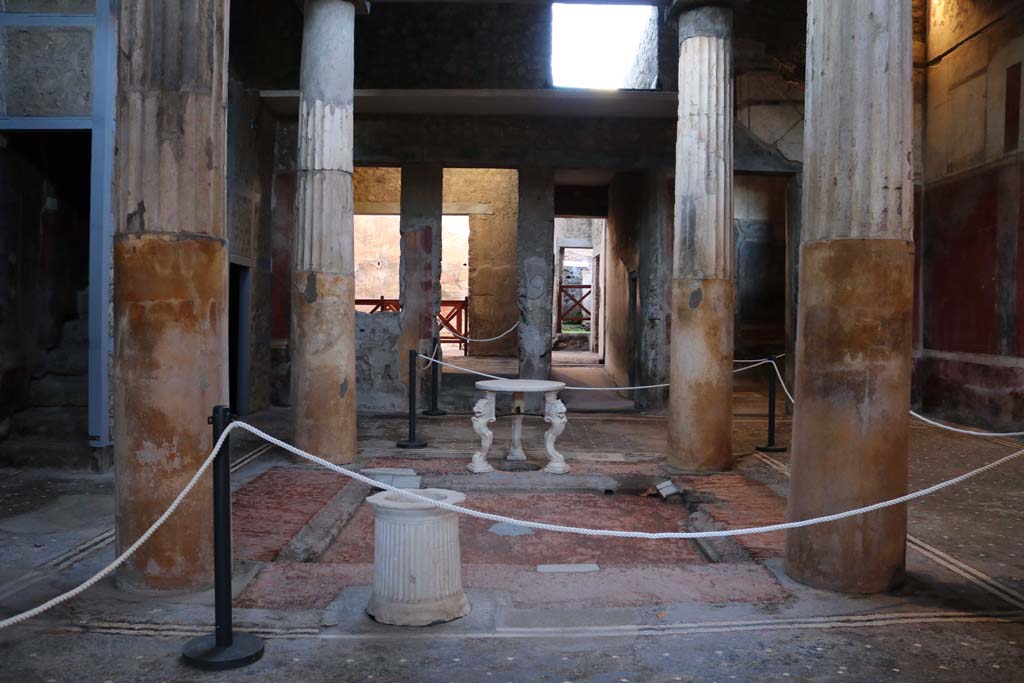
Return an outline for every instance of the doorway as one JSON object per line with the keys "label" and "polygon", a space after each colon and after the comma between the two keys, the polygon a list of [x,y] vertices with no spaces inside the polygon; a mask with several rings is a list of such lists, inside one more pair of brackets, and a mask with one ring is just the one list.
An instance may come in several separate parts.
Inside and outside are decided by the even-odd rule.
{"label": "doorway", "polygon": [[229,394],[231,411],[236,415],[243,416],[249,414],[249,355],[250,333],[250,267],[235,263],[230,263],[229,272]]}

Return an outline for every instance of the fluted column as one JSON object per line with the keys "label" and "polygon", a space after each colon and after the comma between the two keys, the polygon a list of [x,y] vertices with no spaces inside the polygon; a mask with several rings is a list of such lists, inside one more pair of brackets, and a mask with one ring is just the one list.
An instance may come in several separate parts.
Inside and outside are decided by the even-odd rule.
{"label": "fluted column", "polygon": [[[794,427],[789,515],[792,520],[811,518],[898,497],[906,492],[913,289],[912,200],[912,28],[909,2],[809,0],[804,183]],[[812,585],[848,592],[878,592],[901,580],[905,564],[906,509],[900,506],[834,523],[792,530],[787,535],[786,572],[793,578]]]}
{"label": "fluted column", "polygon": [[712,470],[726,468],[732,461],[731,432],[732,417],[734,284],[733,265],[733,146],[732,9],[719,3],[677,2],[680,47],[678,124],[677,128],[670,382],[669,461],[679,467],[692,470]]}
{"label": "fluted column", "polygon": [[[367,499],[374,510],[374,567],[373,590],[367,612],[381,623],[414,626],[421,626],[462,617],[471,611],[462,586],[458,515],[424,502],[414,501],[394,492],[381,492]],[[457,506],[465,501],[465,494],[441,489],[424,489],[416,493]]]}
{"label": "fluted column", "polygon": [[299,447],[338,463],[351,462],[356,452],[356,404],[352,178],[354,5],[346,0],[306,0],[305,9],[300,84],[297,215],[294,249],[291,362],[291,387],[295,429],[294,441]]}
{"label": "fluted column", "polygon": [[[119,2],[119,32],[115,192],[114,285],[113,433],[116,482],[116,536],[118,553],[134,542],[160,516],[197,470],[213,445],[207,418],[215,404],[228,403],[227,255],[225,235],[226,67],[228,0],[196,0],[186,6],[160,0]],[[204,477],[165,525],[119,569],[119,582],[164,590],[202,587],[212,579],[211,478]]]}

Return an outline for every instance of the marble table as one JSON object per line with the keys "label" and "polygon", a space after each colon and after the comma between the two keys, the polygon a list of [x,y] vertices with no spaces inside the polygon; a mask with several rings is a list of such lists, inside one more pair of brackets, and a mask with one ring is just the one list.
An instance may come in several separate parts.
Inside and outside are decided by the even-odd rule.
{"label": "marble table", "polygon": [[558,392],[566,387],[564,383],[555,381],[516,379],[497,379],[476,382],[475,387],[486,395],[474,405],[472,424],[481,441],[480,449],[473,454],[471,463],[466,467],[470,472],[477,473],[491,472],[495,469],[486,461],[493,441],[493,434],[488,425],[496,421],[495,406],[497,393],[511,393],[513,401],[513,427],[512,442],[506,460],[527,460],[521,442],[525,393],[544,393],[544,420],[551,425],[545,434],[545,447],[549,460],[543,471],[556,474],[565,474],[571,470],[555,447],[555,442],[564,430],[567,423],[565,404],[558,398]]}

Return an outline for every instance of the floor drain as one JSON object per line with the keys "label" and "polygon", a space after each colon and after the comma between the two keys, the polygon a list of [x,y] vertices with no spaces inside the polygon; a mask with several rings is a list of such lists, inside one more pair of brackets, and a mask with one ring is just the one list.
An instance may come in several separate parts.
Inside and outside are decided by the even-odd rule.
{"label": "floor drain", "polygon": [[520,461],[512,461],[501,459],[503,460],[493,461],[495,469],[506,472],[514,472],[537,471],[541,469],[541,465],[532,462],[519,460]]}

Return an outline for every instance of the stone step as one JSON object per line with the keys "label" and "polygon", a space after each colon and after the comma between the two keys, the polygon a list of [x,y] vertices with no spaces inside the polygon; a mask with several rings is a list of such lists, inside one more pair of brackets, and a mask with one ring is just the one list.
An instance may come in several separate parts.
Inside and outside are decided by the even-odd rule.
{"label": "stone step", "polygon": [[11,432],[14,437],[24,436],[57,438],[72,437],[84,441],[88,436],[88,409],[83,407],[37,407],[22,411],[15,414],[11,417]]}
{"label": "stone step", "polygon": [[86,375],[88,371],[88,346],[81,344],[63,344],[59,347],[46,353],[44,364],[45,374],[60,375]]}
{"label": "stone step", "polygon": [[99,457],[99,452],[103,449],[92,449],[85,439],[68,438],[62,439],[20,436],[8,438],[0,442],[0,466],[21,468],[34,467],[93,470],[102,469],[103,458]]}
{"label": "stone step", "polygon": [[88,407],[88,381],[86,376],[47,375],[43,377],[32,381],[29,388],[29,406],[34,407],[60,407],[69,406]]}

